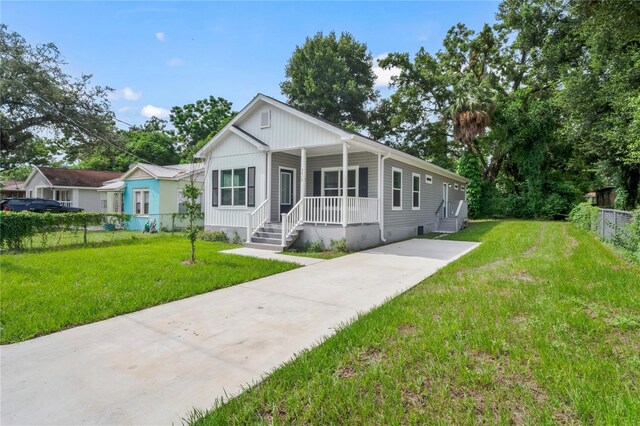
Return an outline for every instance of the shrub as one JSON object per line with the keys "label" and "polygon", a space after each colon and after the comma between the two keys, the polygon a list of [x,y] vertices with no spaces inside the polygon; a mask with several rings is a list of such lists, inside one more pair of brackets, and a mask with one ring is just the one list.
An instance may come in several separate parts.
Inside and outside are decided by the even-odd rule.
{"label": "shrub", "polygon": [[239,245],[243,243],[243,241],[242,239],[236,231],[235,230],[232,238],[231,241],[232,244],[239,244]]}
{"label": "shrub", "polygon": [[599,209],[589,203],[581,203],[574,207],[568,215],[568,219],[577,226],[582,229],[592,232],[597,232]]}
{"label": "shrub", "polygon": [[64,213],[60,214],[24,212],[4,212],[0,213],[0,249],[19,250],[23,248],[25,241],[29,240],[36,236],[41,236],[44,247],[48,245],[48,237],[50,233],[59,231],[84,232],[84,243],[87,243],[87,228],[93,226],[101,226],[106,223],[122,225],[130,219],[130,215],[118,214],[88,213]]}
{"label": "shrub", "polygon": [[308,252],[313,253],[317,253],[325,251],[324,243],[320,240],[316,241],[306,243],[305,247],[305,251]]}
{"label": "shrub", "polygon": [[340,252],[344,252],[344,253],[348,252],[348,243],[346,239],[334,240],[332,239],[330,243],[330,250],[333,251]]}
{"label": "shrub", "polygon": [[229,239],[225,232],[219,231],[206,231],[201,234],[200,238],[205,241],[214,242],[221,242],[228,243]]}

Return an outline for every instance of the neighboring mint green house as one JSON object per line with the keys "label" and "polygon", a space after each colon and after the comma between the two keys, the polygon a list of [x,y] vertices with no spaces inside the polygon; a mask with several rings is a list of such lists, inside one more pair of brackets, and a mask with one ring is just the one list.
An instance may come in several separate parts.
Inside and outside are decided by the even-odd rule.
{"label": "neighboring mint green house", "polygon": [[[179,214],[184,212],[182,205],[182,189],[193,180],[196,185],[202,186],[204,169],[202,164],[197,163],[161,166],[138,163],[131,166],[120,180],[110,183],[98,189],[101,194],[101,201],[102,211],[108,213],[123,213],[132,215],[132,219],[127,223],[127,228],[131,230],[142,230],[147,222],[155,218],[158,230],[164,229],[171,230],[184,229],[187,224],[186,219]],[[202,226],[204,222],[200,219],[198,225]]]}

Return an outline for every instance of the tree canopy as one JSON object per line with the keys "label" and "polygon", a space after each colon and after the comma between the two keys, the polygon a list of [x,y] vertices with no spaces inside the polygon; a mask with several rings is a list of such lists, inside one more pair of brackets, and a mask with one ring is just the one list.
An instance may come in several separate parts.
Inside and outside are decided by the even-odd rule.
{"label": "tree canopy", "polygon": [[0,136],[0,149],[3,170],[28,162],[37,164],[70,146],[80,149],[95,142],[97,136],[104,140],[111,140],[115,138],[114,116],[110,109],[107,98],[110,88],[91,85],[91,75],[83,75],[79,78],[75,78],[61,70],[66,63],[56,46],[51,43],[33,46],[17,33],[9,31],[6,25],[0,25],[0,112],[1,123]]}
{"label": "tree canopy", "polygon": [[312,37],[307,37],[304,44],[296,47],[285,68],[285,80],[279,86],[291,105],[311,114],[319,116],[332,122],[356,129],[366,127],[369,121],[368,108],[378,97],[378,93],[374,89],[375,78],[372,55],[368,52],[366,44],[357,41],[351,34],[344,32],[337,38],[335,31],[325,35],[321,31]]}

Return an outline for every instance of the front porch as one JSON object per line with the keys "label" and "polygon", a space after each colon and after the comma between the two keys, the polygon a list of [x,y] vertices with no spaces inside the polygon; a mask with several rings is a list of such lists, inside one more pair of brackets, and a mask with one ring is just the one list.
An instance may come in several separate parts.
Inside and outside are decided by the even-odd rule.
{"label": "front porch", "polygon": [[48,187],[37,187],[35,190],[36,194],[35,194],[34,198],[41,198],[51,200],[55,200],[59,202],[62,206],[69,207],[78,207],[74,202],[74,193],[73,189],[64,188]]}
{"label": "front porch", "polygon": [[253,211],[247,212],[246,239],[247,243],[256,242],[287,247],[295,241],[301,229],[316,226],[345,228],[349,226],[379,224],[381,215],[381,204],[378,197],[380,192],[381,178],[378,172],[381,155],[351,148],[347,143],[343,144],[274,152],[267,152],[266,192],[267,196]]}

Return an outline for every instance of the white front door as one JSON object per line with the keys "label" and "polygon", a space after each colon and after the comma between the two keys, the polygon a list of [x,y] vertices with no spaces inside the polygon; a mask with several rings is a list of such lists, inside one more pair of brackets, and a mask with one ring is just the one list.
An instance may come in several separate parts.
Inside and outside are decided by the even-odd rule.
{"label": "white front door", "polygon": [[448,183],[443,183],[443,209],[444,217],[448,217],[449,213],[448,211],[449,195],[449,187]]}

